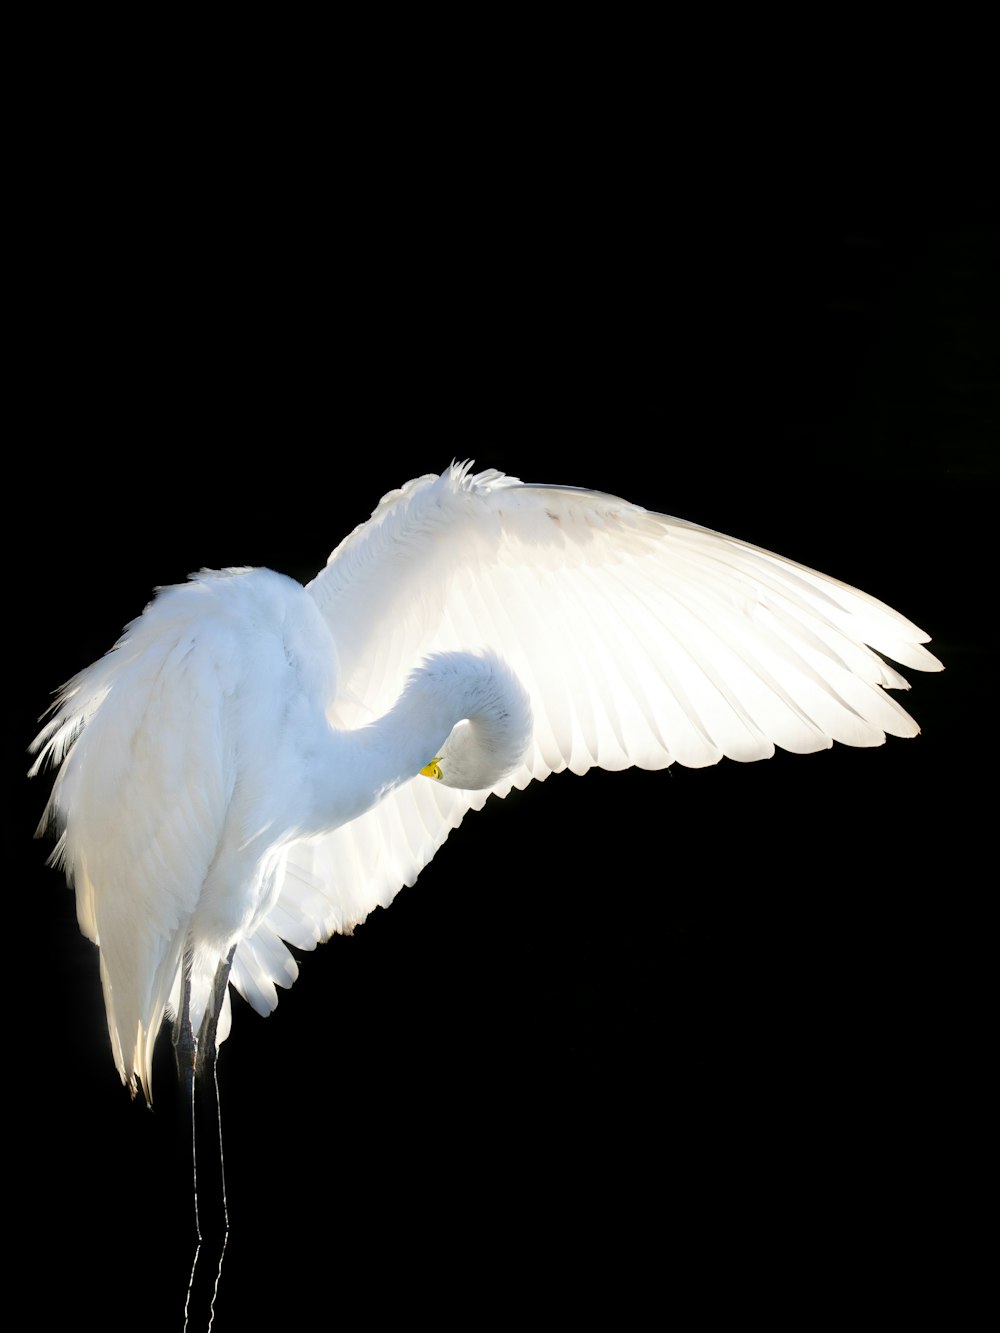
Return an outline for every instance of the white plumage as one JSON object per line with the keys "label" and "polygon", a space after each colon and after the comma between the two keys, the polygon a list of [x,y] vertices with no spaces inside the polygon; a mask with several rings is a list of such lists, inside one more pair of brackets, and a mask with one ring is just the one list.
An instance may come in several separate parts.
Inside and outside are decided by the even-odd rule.
{"label": "white plumage", "polygon": [[[190,969],[192,1022],[197,1032],[217,970],[235,944],[230,980],[260,1013],[269,1013],[298,970],[286,943],[305,948],[353,926],[412,882],[468,810],[562,769],[689,766],[767,758],[777,746],[799,753],[917,734],[917,725],[884,690],[908,687],[882,655],[917,670],[940,670],[921,630],[866,593],[736,540],[592,491],[526,485],[498,473],[454,465],[441,476],[420,477],[384,498],[370,520],[345,539],[307,589],[267,569],[206,572],[159,594],[110,652],[68,684],[35,744],[42,762],[61,764],[47,814],[60,832],[56,855],[75,887],[80,928],[98,945],[113,1054],[123,1081],[150,1094],[152,1048],[163,1016],[179,1013],[182,976]],[[440,755],[445,781],[414,780],[423,766]],[[229,1028],[227,998],[218,1037]]]}

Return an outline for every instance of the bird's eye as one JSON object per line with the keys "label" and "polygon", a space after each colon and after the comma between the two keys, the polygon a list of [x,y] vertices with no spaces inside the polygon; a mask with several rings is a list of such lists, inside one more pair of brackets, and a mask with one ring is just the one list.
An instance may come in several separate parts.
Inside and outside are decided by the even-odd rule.
{"label": "bird's eye", "polygon": [[420,770],[420,775],[432,778],[436,780],[442,780],[443,775],[439,763],[439,759],[437,757]]}

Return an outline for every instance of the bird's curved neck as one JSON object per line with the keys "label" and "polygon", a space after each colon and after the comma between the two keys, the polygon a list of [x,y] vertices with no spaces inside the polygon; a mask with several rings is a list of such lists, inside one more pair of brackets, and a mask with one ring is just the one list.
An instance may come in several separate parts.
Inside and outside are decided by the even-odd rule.
{"label": "bird's curved neck", "polygon": [[[395,705],[378,721],[356,730],[332,733],[321,819],[329,829],[363,813],[411,778],[443,751],[452,757],[444,779],[448,785],[469,789],[485,789],[495,784],[521,762],[530,734],[530,708],[526,694],[510,670],[489,654],[444,653],[435,655],[414,671]],[[457,724],[465,720],[469,724],[455,732]]]}

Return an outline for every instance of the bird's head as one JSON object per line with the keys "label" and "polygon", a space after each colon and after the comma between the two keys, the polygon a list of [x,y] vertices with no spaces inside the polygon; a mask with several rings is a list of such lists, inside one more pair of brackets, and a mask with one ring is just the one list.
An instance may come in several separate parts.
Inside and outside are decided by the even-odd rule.
{"label": "bird's head", "polygon": [[431,669],[440,677],[461,675],[465,683],[467,715],[454,726],[435,757],[420,769],[420,774],[451,787],[466,790],[482,790],[494,787],[521,765],[529,749],[533,732],[533,717],[528,694],[512,669],[495,654],[441,654],[432,660]]}

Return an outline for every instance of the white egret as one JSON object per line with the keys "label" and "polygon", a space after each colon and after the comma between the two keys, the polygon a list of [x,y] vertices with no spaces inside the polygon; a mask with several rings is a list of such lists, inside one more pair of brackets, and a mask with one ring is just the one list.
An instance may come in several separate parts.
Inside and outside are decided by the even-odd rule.
{"label": "white egret", "polygon": [[164,1016],[176,1020],[193,1099],[195,1064],[213,1058],[230,1025],[229,982],[263,1015],[298,975],[289,945],[304,949],[352,928],[416,877],[468,811],[562,769],[691,766],[766,758],[778,747],[800,753],[916,735],[919,727],[885,690],[909,687],[884,657],[917,670],[940,670],[916,625],[861,591],[748,544],[598,492],[529,484],[465,464],[406,483],[335,549],[325,569],[306,587],[269,570],[203,571],[184,585],[163,589],[104,657],[68,682],[34,744],[38,762],[60,765],[43,824],[59,833],[54,858],[75,888],[80,927],[98,945],[111,1048],[122,1082],[152,1099],[152,1049]]}

